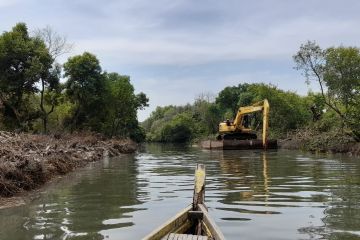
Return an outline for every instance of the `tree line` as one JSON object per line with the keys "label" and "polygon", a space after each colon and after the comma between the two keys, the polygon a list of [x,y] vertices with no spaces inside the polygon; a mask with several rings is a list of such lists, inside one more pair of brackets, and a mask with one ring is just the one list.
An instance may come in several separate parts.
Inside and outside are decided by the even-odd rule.
{"label": "tree line", "polygon": [[148,105],[148,97],[143,93],[135,94],[133,86],[130,81],[130,77],[114,73],[109,73],[102,70],[100,62],[95,55],[88,52],[70,58],[63,64],[58,63],[57,57],[70,51],[71,46],[65,39],[49,28],[37,30],[34,34],[30,34],[25,23],[18,23],[9,31],[0,34],[0,129],[15,131],[44,132],[42,133],[66,131],[92,131],[102,133],[108,136],[130,137],[139,141],[144,138],[144,131],[139,125],[137,118],[137,110],[142,109]]}
{"label": "tree line", "polygon": [[[309,41],[300,46],[299,50],[293,57],[295,64],[294,68],[302,72],[307,83],[314,81],[318,84],[320,92],[309,92],[305,97],[291,91],[285,91],[271,84],[240,84],[236,86],[229,86],[220,91],[218,95],[211,97],[207,94],[203,94],[192,103],[184,106],[174,106],[158,107],[142,125],[146,132],[148,141],[167,142],[182,142],[195,141],[202,138],[216,136],[218,129],[218,124],[225,119],[234,119],[239,106],[246,106],[266,98],[270,101],[270,137],[277,138],[286,138],[292,131],[305,132],[311,131],[312,134],[333,133],[337,136],[345,136],[353,141],[360,142],[360,50],[356,47],[331,47],[323,50],[315,42]],[[261,124],[261,117],[256,113],[252,119],[252,126],[255,130]]]}
{"label": "tree line", "polygon": [[[312,119],[311,112],[307,110],[313,96],[302,97],[291,91],[284,91],[275,86],[266,84],[249,84],[245,83],[234,86],[225,87],[218,95],[211,98],[207,97],[207,94],[203,94],[196,98],[193,104],[188,104],[184,106],[174,106],[158,107],[153,111],[148,119],[144,121],[142,125],[147,133],[147,138],[149,141],[168,142],[185,142],[210,137],[214,138],[217,134],[218,130],[218,124],[226,119],[234,119],[238,110],[239,106],[246,106],[264,99],[268,99],[271,105],[270,117],[271,137],[279,137],[285,134],[288,130],[300,128],[306,125]],[[261,113],[255,113],[251,120],[252,128],[259,128],[262,118]]]}

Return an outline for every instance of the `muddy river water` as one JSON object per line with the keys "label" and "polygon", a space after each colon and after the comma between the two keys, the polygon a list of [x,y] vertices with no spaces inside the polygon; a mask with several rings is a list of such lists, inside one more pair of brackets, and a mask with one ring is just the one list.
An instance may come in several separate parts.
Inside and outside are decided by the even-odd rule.
{"label": "muddy river water", "polygon": [[192,202],[193,176],[196,163],[206,164],[206,203],[212,216],[228,240],[243,239],[360,239],[360,159],[341,156],[319,156],[308,153],[282,150],[266,152],[258,151],[205,151],[197,148],[154,144],[146,146],[136,154],[101,161],[56,180],[41,191],[38,198],[26,205],[9,209],[0,210],[0,239],[114,239],[118,240],[139,239],[187,205]]}

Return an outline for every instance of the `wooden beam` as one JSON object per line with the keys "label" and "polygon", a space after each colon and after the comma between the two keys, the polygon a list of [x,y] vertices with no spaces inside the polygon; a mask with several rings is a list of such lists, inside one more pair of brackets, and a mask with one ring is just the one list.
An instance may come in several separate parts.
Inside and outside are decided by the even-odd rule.
{"label": "wooden beam", "polygon": [[183,228],[182,227],[188,222],[188,213],[192,208],[193,207],[190,205],[184,209],[171,218],[169,220],[142,239],[145,240],[157,240],[162,238],[169,233],[177,233],[178,230]]}
{"label": "wooden beam", "polygon": [[205,206],[203,204],[199,204],[198,206],[200,211],[202,211],[204,215],[203,218],[203,222],[210,231],[214,240],[225,240],[225,238],[221,231],[218,227],[214,221],[210,216],[207,211]]}
{"label": "wooden beam", "polygon": [[197,166],[195,172],[194,188],[193,201],[193,210],[197,210],[197,205],[200,204],[204,203],[205,193],[205,180],[206,178],[205,165],[201,164],[197,164]]}

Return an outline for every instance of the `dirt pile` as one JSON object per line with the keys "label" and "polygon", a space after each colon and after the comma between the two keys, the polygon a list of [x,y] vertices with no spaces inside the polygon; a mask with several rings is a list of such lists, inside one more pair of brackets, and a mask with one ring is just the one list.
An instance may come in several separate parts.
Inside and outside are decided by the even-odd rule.
{"label": "dirt pile", "polygon": [[93,134],[57,135],[53,136],[21,134],[0,131],[0,197],[10,197],[19,192],[31,190],[40,186],[55,176],[67,173],[78,167],[84,166],[88,163],[102,159],[107,154],[110,156],[116,156],[125,153],[131,153],[136,151],[137,145],[130,140],[106,139],[99,135]]}

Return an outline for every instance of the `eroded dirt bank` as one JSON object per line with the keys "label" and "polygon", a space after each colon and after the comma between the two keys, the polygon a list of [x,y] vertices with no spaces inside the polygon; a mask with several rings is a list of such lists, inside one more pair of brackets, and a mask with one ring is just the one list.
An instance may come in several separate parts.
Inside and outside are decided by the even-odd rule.
{"label": "eroded dirt bank", "polygon": [[19,193],[35,189],[42,185],[56,176],[65,174],[79,167],[85,166],[88,163],[102,159],[107,154],[110,156],[116,156],[125,153],[131,153],[136,151],[137,144],[130,140],[106,139],[98,135],[92,134],[78,134],[72,135],[52,136],[25,134],[17,134],[9,132],[0,132],[0,199],[4,199],[7,197],[11,197]]}

